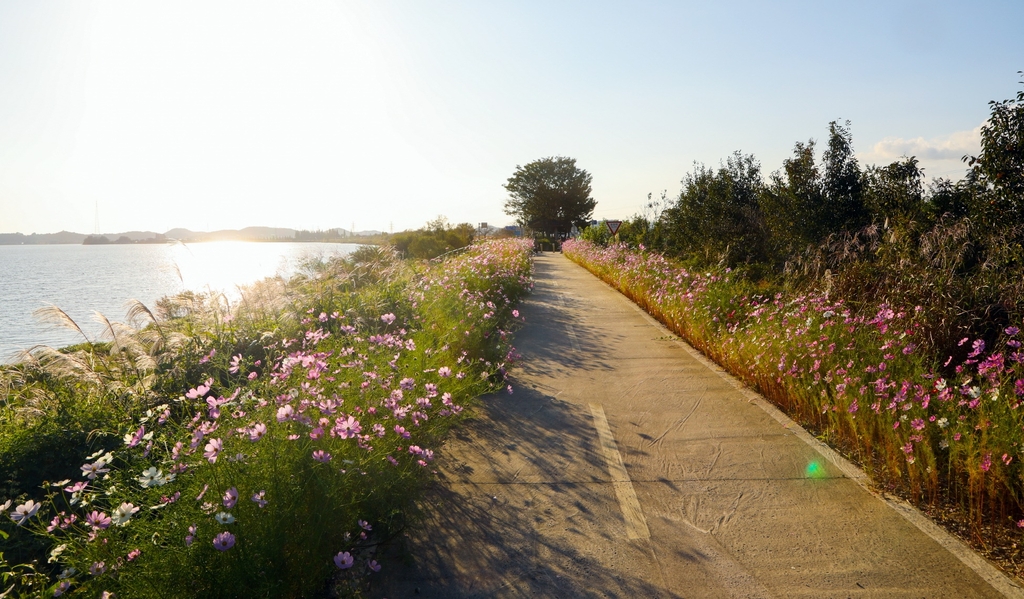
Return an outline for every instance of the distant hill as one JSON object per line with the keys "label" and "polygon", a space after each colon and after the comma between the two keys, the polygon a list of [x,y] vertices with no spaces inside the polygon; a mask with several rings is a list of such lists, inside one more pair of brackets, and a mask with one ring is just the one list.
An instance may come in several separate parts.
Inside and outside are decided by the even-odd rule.
{"label": "distant hill", "polygon": [[0,233],[0,245],[28,245],[51,244],[81,244],[87,236],[82,234],[64,231],[58,233],[44,234],[35,234],[25,235],[21,233]]}
{"label": "distant hill", "polygon": [[245,241],[260,240],[272,240],[295,239],[296,230],[288,228],[258,227],[247,227],[240,230],[221,230],[209,232],[195,231],[182,228],[171,229],[165,233],[166,237],[177,240],[188,241],[239,240]]}
{"label": "distant hill", "polygon": [[0,245],[82,244],[89,238],[90,244],[121,243],[133,242],[138,243],[161,243],[173,240],[187,242],[214,241],[277,241],[296,240],[301,241],[324,240],[342,240],[347,237],[369,237],[381,235],[381,231],[371,230],[352,233],[342,228],[338,228],[321,231],[299,231],[289,228],[263,227],[247,227],[240,230],[221,230],[209,232],[195,231],[183,228],[174,228],[162,234],[150,231],[132,231],[94,236],[64,231],[58,233],[25,235],[21,233],[0,233]]}

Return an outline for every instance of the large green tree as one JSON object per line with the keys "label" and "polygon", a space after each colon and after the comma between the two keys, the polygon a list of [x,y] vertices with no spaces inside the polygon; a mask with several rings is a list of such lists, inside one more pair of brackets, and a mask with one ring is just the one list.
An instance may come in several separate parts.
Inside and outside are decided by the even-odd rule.
{"label": "large green tree", "polygon": [[534,161],[523,166],[518,166],[504,186],[511,196],[505,202],[504,210],[506,214],[516,217],[519,224],[534,231],[549,235],[567,236],[574,225],[581,230],[588,224],[592,217],[596,202],[591,196],[592,176],[587,171],[577,167],[575,159],[564,157],[550,157]]}
{"label": "large green tree", "polygon": [[683,181],[683,188],[675,205],[666,210],[662,216],[667,230],[666,236],[669,248],[676,253],[714,263],[722,259],[730,266],[746,262],[765,262],[766,231],[759,205],[759,197],[764,187],[759,164],[753,156],[736,152],[716,171],[698,164]]}

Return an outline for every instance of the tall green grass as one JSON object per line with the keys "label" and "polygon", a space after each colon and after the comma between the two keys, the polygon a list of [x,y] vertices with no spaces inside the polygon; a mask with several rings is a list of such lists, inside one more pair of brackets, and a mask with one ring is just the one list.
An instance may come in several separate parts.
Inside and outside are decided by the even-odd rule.
{"label": "tall green grass", "polygon": [[[133,597],[305,597],[327,592],[356,596],[369,578],[387,575],[388,564],[377,561],[378,546],[407,526],[410,503],[429,476],[446,431],[462,417],[464,406],[482,393],[503,389],[516,303],[531,286],[530,244],[509,240],[479,244],[441,263],[403,263],[389,248],[360,250],[351,259],[311,263],[290,282],[268,281],[247,291],[240,303],[230,306],[220,298],[188,294],[162,301],[155,314],[137,305],[132,315],[145,320],[133,326],[111,324],[106,344],[89,343],[66,351],[39,350],[1,374],[5,400],[0,439],[9,504],[3,502],[8,564],[0,567],[14,597],[71,595]],[[49,563],[15,565],[14,553],[29,555],[43,547]],[[43,446],[58,450],[58,459],[43,465]]]}

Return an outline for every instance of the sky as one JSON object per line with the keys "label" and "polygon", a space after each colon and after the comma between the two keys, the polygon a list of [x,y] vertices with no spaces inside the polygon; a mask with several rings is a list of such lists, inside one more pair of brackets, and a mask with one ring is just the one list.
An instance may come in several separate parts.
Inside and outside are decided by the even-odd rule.
{"label": "sky", "polygon": [[695,163],[716,166],[735,150],[757,156],[766,175],[780,168],[797,141],[827,142],[829,121],[848,119],[861,166],[916,155],[928,177],[960,178],[965,170],[959,158],[978,151],[979,130],[989,114],[988,101],[1012,98],[1022,86],[1024,1],[1001,1],[709,2],[497,1],[402,0],[286,2],[179,0],[173,2],[0,0],[0,233],[94,232],[98,213],[99,232],[198,230],[268,226],[314,229],[399,230],[417,228],[441,215],[453,222],[510,224],[503,185],[518,166],[549,156],[569,156],[592,175],[596,218],[627,218],[641,210],[649,194],[675,196]]}

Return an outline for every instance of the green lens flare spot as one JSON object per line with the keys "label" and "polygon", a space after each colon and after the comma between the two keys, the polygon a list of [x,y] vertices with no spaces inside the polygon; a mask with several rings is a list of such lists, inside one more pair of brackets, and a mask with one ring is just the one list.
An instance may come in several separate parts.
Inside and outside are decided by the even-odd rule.
{"label": "green lens flare spot", "polygon": [[808,478],[822,478],[826,477],[826,471],[823,465],[817,461],[812,461],[806,466],[805,475]]}

